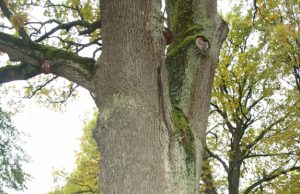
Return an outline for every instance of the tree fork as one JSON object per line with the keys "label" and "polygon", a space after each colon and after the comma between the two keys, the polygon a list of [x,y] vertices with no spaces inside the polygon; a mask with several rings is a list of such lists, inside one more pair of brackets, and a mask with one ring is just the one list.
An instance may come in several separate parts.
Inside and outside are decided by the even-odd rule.
{"label": "tree fork", "polygon": [[[169,14],[169,27],[174,37],[168,49],[166,61],[164,61],[164,28],[160,20],[160,1],[156,0],[146,2],[132,1],[112,1],[102,1],[101,6],[102,13],[103,51],[97,66],[97,103],[100,113],[98,126],[94,131],[94,136],[98,144],[102,157],[101,169],[102,193],[111,193],[198,193],[202,159],[212,83],[221,45],[227,33],[227,26],[216,13],[216,2],[208,1],[169,1],[167,6]],[[112,17],[112,13],[120,17]],[[146,157],[142,153],[149,153]]]}
{"label": "tree fork", "polygon": [[[216,13],[216,0],[171,0],[167,2],[168,16],[168,23],[172,36],[166,57],[165,48],[164,27],[161,18],[161,0],[142,1],[136,0],[101,0],[101,29],[103,45],[101,55],[96,64],[93,59],[80,57],[73,53],[52,47],[40,45],[34,42],[28,42],[0,32],[0,51],[7,53],[12,61],[22,61],[20,68],[35,67],[29,71],[19,71],[2,81],[22,79],[27,79],[41,73],[52,73],[75,82],[89,90],[95,95],[95,100],[100,113],[97,127],[92,132],[102,156],[101,165],[101,191],[105,194],[139,194],[143,193],[158,194],[171,194],[175,193],[194,194],[198,193],[202,159],[212,83],[221,45],[227,33],[227,26]],[[11,72],[15,66],[2,69],[0,73]]]}

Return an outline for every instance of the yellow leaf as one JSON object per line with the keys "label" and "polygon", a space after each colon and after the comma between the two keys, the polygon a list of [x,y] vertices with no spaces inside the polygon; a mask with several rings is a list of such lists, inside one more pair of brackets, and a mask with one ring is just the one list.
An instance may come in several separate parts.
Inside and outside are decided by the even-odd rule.
{"label": "yellow leaf", "polygon": [[10,16],[10,20],[14,28],[18,29],[25,26],[24,25],[24,24],[27,20],[27,15],[23,14],[19,14],[21,15],[15,15],[11,17]]}

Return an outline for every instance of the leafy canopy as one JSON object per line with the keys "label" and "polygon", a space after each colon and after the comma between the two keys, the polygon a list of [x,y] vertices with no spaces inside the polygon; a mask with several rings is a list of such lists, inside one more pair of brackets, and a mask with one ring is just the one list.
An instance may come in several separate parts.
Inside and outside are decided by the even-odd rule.
{"label": "leafy canopy", "polygon": [[18,131],[12,123],[11,119],[9,114],[5,112],[0,108],[0,193],[5,193],[8,191],[5,189],[21,190],[25,189],[25,182],[29,179],[29,175],[25,173],[22,167],[23,163],[28,161],[28,158],[21,147],[20,142],[20,138],[21,132]]}
{"label": "leafy canopy", "polygon": [[[210,128],[207,133],[207,157],[205,163],[212,172],[204,169],[204,182],[210,190],[233,193],[239,192],[248,193],[281,193],[288,192],[292,193],[299,192],[299,172],[300,168],[299,159],[300,148],[299,139],[300,110],[299,71],[300,60],[299,43],[299,15],[299,1],[286,1],[282,0],[266,1],[257,0],[255,6],[250,6],[243,2],[238,3],[226,17],[226,19],[230,26],[230,31],[222,51],[215,79],[211,105]],[[224,173],[219,173],[222,168]]]}

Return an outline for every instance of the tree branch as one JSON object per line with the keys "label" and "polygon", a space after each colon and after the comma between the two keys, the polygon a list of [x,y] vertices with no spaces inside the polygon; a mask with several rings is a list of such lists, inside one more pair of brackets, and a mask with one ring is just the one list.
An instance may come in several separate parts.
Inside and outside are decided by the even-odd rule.
{"label": "tree branch", "polygon": [[218,105],[213,103],[212,101],[210,104],[210,105],[214,107],[216,112],[220,114],[219,115],[224,119],[226,125],[231,133],[235,133],[234,132],[236,129],[230,122],[227,115],[227,112],[222,111]]}
{"label": "tree branch", "polygon": [[[39,44],[32,42],[30,44],[26,44],[23,40],[7,34],[0,32],[0,51],[7,53],[9,56],[11,61],[20,61],[25,64],[27,64],[35,70],[33,71],[23,71],[19,70],[20,74],[15,74],[9,73],[10,77],[6,77],[6,79],[2,79],[0,83],[4,83],[8,81],[18,80],[23,79],[27,79],[41,73],[51,73],[65,78],[80,85],[85,88],[93,92],[94,88],[93,87],[92,78],[94,74],[95,63],[94,59],[85,57],[81,57],[71,52],[53,47]],[[12,72],[9,68],[3,67],[1,69],[3,75],[6,72]],[[18,68],[25,67],[22,66]]]}
{"label": "tree branch", "polygon": [[0,68],[0,83],[4,83],[12,81],[21,80],[26,80],[31,78],[41,73],[41,69],[35,66],[24,63],[23,63],[19,65],[11,65],[3,67]]}
{"label": "tree branch", "polygon": [[268,154],[254,154],[248,155],[243,159],[246,159],[256,157],[269,157],[280,156],[284,156],[297,155],[293,152],[288,152],[286,153],[282,153]]}
{"label": "tree branch", "polygon": [[[273,127],[281,122],[283,122],[287,117],[288,116],[283,116],[285,117],[282,117],[275,121],[267,127],[261,131],[261,133],[250,143],[246,146],[247,150],[249,150],[253,148],[256,144],[262,140],[265,136]],[[247,157],[246,155],[245,157]]]}
{"label": "tree branch", "polygon": [[79,32],[79,35],[90,33],[94,31],[96,29],[101,27],[101,22],[99,21],[95,22],[91,24],[85,21],[79,20],[78,20],[70,22],[61,24],[52,29],[48,32],[46,33],[36,40],[38,42],[40,42],[47,38],[52,34],[59,30],[63,29],[68,31],[70,29],[75,26],[82,26],[87,28],[87,29],[81,32]]}
{"label": "tree branch", "polygon": [[277,172],[274,172],[268,175],[257,181],[247,188],[244,192],[244,194],[248,194],[255,188],[265,182],[271,181],[272,180],[284,174],[288,174],[286,173],[297,170],[298,171],[300,170],[300,166],[294,166],[292,167],[282,171],[275,173]]}
{"label": "tree branch", "polygon": [[44,83],[40,85],[39,84],[35,90],[34,88],[34,91],[30,94],[24,97],[29,99],[36,95],[36,93],[40,91],[50,83],[59,77],[57,76],[55,76],[53,77]]}
{"label": "tree branch", "polygon": [[62,104],[66,102],[72,95],[79,86],[79,85],[76,84],[73,88],[73,86],[69,89],[68,93],[64,98],[60,100],[53,101],[51,102],[55,104],[56,103]]}
{"label": "tree branch", "polygon": [[213,157],[214,158],[220,162],[227,173],[229,172],[229,169],[226,163],[224,162],[226,161],[224,161],[217,155],[212,152],[211,152],[206,146],[205,149],[209,156]]}
{"label": "tree branch", "polygon": [[97,21],[93,23],[88,26],[87,25],[87,29],[79,32],[79,35],[90,34],[93,32],[97,29],[98,29],[102,27],[101,22],[99,19],[98,21]]}
{"label": "tree branch", "polygon": [[[7,19],[11,22],[11,20],[13,16],[12,12],[8,9],[6,2],[4,0],[0,0],[0,8]],[[18,31],[20,35],[23,39],[27,43],[31,41],[30,37],[27,34],[24,28],[22,27],[18,27],[16,30]]]}

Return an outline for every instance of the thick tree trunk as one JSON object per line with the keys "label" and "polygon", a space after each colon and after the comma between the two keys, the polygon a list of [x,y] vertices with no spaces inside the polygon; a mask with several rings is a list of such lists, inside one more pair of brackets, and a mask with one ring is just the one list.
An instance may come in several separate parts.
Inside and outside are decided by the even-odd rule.
{"label": "thick tree trunk", "polygon": [[[167,5],[168,11],[168,26],[173,39],[168,48],[166,69],[167,68],[169,83],[169,94],[171,103],[171,107],[173,126],[174,141],[182,148],[183,152],[182,156],[177,155],[177,158],[184,157],[185,161],[177,159],[176,161],[182,161],[187,168],[186,173],[187,181],[185,193],[199,193],[199,181],[202,169],[201,164],[204,151],[205,133],[207,125],[207,121],[212,87],[215,71],[221,45],[227,34],[227,27],[223,20],[217,14],[217,5],[216,1],[206,0],[169,0]],[[178,169],[174,169],[173,173],[180,177]]]}
{"label": "thick tree trunk", "polygon": [[[164,55],[165,46],[163,36],[163,28],[159,0],[146,1],[132,0],[102,0],[101,5],[102,15],[103,51],[97,65],[95,86],[96,96],[96,102],[100,112],[98,126],[94,131],[94,137],[98,144],[102,156],[101,167],[101,192],[105,194],[187,194],[198,193],[203,146],[207,121],[211,89],[220,47],[226,33],[226,26],[216,14],[216,1],[175,1],[168,5],[170,18],[174,12],[186,13],[189,18],[188,10],[192,12],[191,26],[182,26],[182,33],[175,29],[176,25],[181,25],[176,21],[170,21],[170,28],[175,38],[169,48],[179,48],[168,51],[166,67]],[[195,44],[197,38],[203,39],[209,48],[202,49]],[[204,9],[210,9],[207,13]],[[185,20],[181,20],[182,25]]]}
{"label": "thick tree trunk", "polygon": [[159,0],[151,1],[129,0],[105,0],[101,2],[103,33],[103,51],[97,69],[97,80],[96,87],[97,105],[100,111],[99,118],[99,126],[94,132],[94,136],[99,146],[102,157],[101,166],[101,192],[105,194],[134,194],[149,193],[162,194],[166,193],[167,185],[163,156],[161,119],[160,115],[158,77],[158,70],[163,61],[162,28],[161,23],[159,23],[160,4]]}
{"label": "thick tree trunk", "polygon": [[[220,19],[216,12],[216,0],[167,0],[168,24],[169,30],[164,31],[160,0],[101,0],[101,28],[103,45],[101,56],[96,65],[93,59],[80,57],[73,53],[36,43],[27,39],[25,31],[22,39],[0,32],[0,51],[7,53],[12,61],[22,61],[20,65],[7,66],[0,69],[0,83],[21,79],[28,79],[42,73],[51,73],[68,79],[84,87],[94,94],[96,102],[100,112],[97,126],[94,131],[94,137],[102,154],[101,167],[101,190],[103,194],[192,194],[198,193],[202,159],[210,98],[214,74],[222,42],[227,32],[226,24]],[[165,36],[169,44],[167,55],[165,55]]]}

